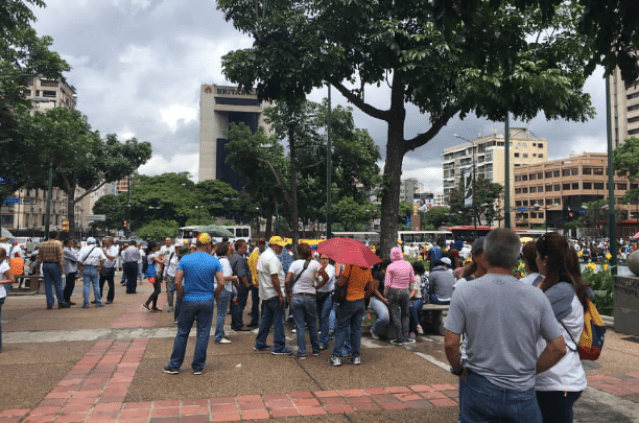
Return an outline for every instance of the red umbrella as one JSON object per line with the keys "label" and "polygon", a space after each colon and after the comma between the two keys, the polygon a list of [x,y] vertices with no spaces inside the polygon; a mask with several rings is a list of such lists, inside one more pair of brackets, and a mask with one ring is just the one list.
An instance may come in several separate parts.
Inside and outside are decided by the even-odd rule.
{"label": "red umbrella", "polygon": [[366,267],[370,267],[383,261],[362,242],[348,238],[333,238],[319,243],[317,247],[317,252],[327,256],[338,263],[343,263]]}

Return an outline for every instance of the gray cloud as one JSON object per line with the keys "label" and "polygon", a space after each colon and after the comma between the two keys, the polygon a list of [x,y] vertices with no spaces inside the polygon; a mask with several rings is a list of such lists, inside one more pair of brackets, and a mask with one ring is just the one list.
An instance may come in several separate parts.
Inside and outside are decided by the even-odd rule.
{"label": "gray cloud", "polygon": [[[237,31],[223,17],[212,0],[50,0],[47,9],[34,11],[39,20],[35,25],[40,35],[50,35],[55,39],[53,49],[59,52],[74,69],[66,76],[78,93],[78,108],[87,115],[92,126],[104,133],[117,133],[124,138],[134,136],[142,141],[150,141],[154,148],[154,159],[141,170],[146,174],[156,174],[165,171],[187,171],[197,176],[199,132],[199,86],[204,83],[226,83],[221,71],[221,57],[229,51],[249,46],[250,39]],[[597,113],[596,118],[586,123],[547,121],[542,115],[527,123],[511,122],[511,126],[527,126],[538,136],[548,138],[550,159],[559,158],[584,151],[605,151],[606,142],[604,81],[599,69],[586,83],[586,91],[591,94]],[[441,154],[444,148],[459,143],[453,134],[471,138],[492,132],[493,127],[503,132],[503,123],[486,121],[471,115],[463,121],[456,117],[428,144],[406,155],[403,168],[403,177],[415,177],[435,191],[441,191]],[[385,157],[386,125],[354,109],[356,125],[367,129]],[[428,117],[421,115],[415,107],[407,106],[406,136],[410,137],[429,129]],[[367,87],[365,100],[382,109],[388,107],[388,87]],[[309,98],[317,102],[327,95],[326,88],[313,92]],[[333,89],[333,103],[347,105],[346,100]]]}

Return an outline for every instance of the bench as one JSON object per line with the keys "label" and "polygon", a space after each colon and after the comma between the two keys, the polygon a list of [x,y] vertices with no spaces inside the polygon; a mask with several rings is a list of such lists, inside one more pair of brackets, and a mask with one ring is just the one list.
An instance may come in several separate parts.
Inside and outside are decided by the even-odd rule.
{"label": "bench", "polygon": [[20,290],[39,291],[41,284],[42,286],[43,278],[42,276],[28,275],[23,275],[19,276],[15,276],[15,281],[18,285],[17,289]]}
{"label": "bench", "polygon": [[[420,324],[424,329],[431,328],[436,333],[443,336],[445,335],[445,330],[444,325],[450,306],[446,305],[425,304],[420,312]],[[376,334],[387,339],[396,339],[396,334],[391,315],[391,320],[387,326],[381,330]],[[375,312],[372,308],[366,309],[366,315],[370,315],[371,317],[370,321],[373,322],[377,320],[377,316]]]}

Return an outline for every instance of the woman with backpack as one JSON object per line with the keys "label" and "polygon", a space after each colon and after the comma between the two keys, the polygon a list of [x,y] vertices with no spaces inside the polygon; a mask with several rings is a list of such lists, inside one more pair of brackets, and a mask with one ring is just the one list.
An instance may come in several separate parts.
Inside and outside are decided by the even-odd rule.
{"label": "woman with backpack", "polygon": [[[536,243],[537,251],[536,263],[540,273],[546,276],[537,287],[545,293],[551,304],[556,318],[563,328],[567,353],[553,368],[536,376],[536,395],[542,414],[544,423],[555,422],[573,422],[573,405],[587,386],[586,375],[582,365],[578,351],[578,343],[584,327],[584,312],[588,306],[588,285],[576,270],[578,258],[575,251],[570,247],[565,237],[555,233],[550,233],[538,239]],[[539,339],[537,346],[538,353],[542,352],[546,345],[545,340]]]}
{"label": "woman with backpack", "polygon": [[[164,262],[160,257],[159,250],[159,244],[155,241],[150,241],[148,245],[148,253],[146,260],[148,264],[145,275],[150,283],[152,283],[154,287],[154,291],[147,300],[141,307],[148,311],[154,311],[161,312],[162,310],[157,307],[157,302],[159,295],[161,292],[161,284],[158,280],[158,276],[162,270]],[[150,307],[151,302],[154,304]]]}

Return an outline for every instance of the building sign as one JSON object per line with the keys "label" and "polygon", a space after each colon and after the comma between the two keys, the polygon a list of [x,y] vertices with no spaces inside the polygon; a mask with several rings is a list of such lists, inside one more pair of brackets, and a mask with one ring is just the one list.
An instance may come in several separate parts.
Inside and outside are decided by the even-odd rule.
{"label": "building sign", "polygon": [[216,90],[216,94],[221,95],[243,96],[254,96],[256,95],[254,90],[253,90],[249,93],[244,92],[244,91],[237,88],[226,88],[218,87]]}
{"label": "building sign", "polygon": [[4,204],[13,204],[20,203],[20,198],[8,198],[4,199]]}

